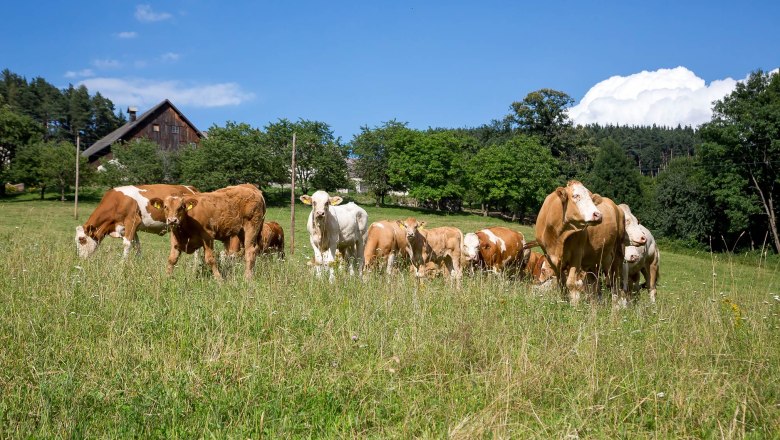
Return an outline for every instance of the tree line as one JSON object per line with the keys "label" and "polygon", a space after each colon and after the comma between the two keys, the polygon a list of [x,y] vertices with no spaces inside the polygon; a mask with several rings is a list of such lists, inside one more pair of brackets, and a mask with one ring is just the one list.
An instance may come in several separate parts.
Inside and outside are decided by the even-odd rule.
{"label": "tree line", "polygon": [[[780,252],[777,224],[778,169],[780,158],[780,75],[756,71],[731,94],[715,103],[713,119],[697,129],[686,127],[573,125],[566,111],[574,102],[565,92],[548,89],[537,90],[510,105],[508,114],[477,127],[413,129],[395,119],[373,127],[365,126],[347,142],[335,136],[329,124],[321,121],[282,119],[259,128],[246,123],[228,122],[223,126],[213,125],[198,147],[185,147],[177,152],[164,152],[149,140],[112,147],[113,161],[103,161],[100,174],[87,170],[94,182],[109,186],[154,182],[187,182],[205,190],[248,181],[264,186],[289,183],[292,170],[302,190],[351,188],[350,174],[361,178],[361,184],[380,205],[397,190],[420,205],[440,210],[472,209],[530,222],[547,194],[568,179],[579,179],[592,191],[630,205],[643,223],[659,235],[718,249],[757,247],[769,242]],[[74,134],[74,120],[86,121],[78,131],[98,138],[125,121],[109,100],[72,86],[59,92],[57,116],[37,108],[44,105],[31,90],[46,82],[38,77],[29,83],[5,70],[0,88],[0,151],[4,151],[3,180],[23,181],[35,185],[65,186],[72,180],[63,167],[58,174],[52,164],[66,159],[51,152],[67,150]],[[296,170],[289,169],[293,132],[297,136]],[[115,118],[111,124],[97,123],[107,111]]]}

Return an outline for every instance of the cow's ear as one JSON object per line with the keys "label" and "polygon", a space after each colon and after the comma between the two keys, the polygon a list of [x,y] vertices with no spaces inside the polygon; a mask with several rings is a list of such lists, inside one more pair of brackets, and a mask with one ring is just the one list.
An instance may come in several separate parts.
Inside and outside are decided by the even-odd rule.
{"label": "cow's ear", "polygon": [[600,205],[603,201],[603,197],[598,194],[592,194],[591,199],[592,197],[592,200],[595,205]]}
{"label": "cow's ear", "polygon": [[89,236],[93,236],[96,230],[96,226],[94,225],[87,225],[84,229],[85,234]]}
{"label": "cow's ear", "polygon": [[193,198],[187,198],[183,200],[183,204],[185,205],[187,211],[191,210],[198,204],[198,200]]}
{"label": "cow's ear", "polygon": [[555,189],[558,196],[561,200],[562,202],[566,202],[568,198],[568,196],[566,192],[566,188],[562,187],[559,187]]}
{"label": "cow's ear", "polygon": [[338,196],[333,196],[335,197],[330,197],[329,202],[330,200],[330,205],[339,205],[343,200],[342,198]]}
{"label": "cow's ear", "polygon": [[400,220],[396,220],[396,223],[400,228],[405,230],[406,228],[405,224]]}
{"label": "cow's ear", "polygon": [[163,201],[159,198],[154,198],[149,201],[150,205],[159,210],[162,210],[163,208]]}
{"label": "cow's ear", "polygon": [[420,228],[420,229],[426,226],[427,222],[425,221],[423,221],[418,223],[418,228]]}
{"label": "cow's ear", "polygon": [[300,196],[299,200],[306,205],[311,205],[312,203],[312,201],[311,196],[307,195],[303,195],[301,196]]}

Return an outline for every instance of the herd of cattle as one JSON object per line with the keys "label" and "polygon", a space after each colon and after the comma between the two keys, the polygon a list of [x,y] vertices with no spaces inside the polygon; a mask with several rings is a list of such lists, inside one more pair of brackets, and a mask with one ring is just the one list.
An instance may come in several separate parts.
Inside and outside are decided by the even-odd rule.
{"label": "herd of cattle", "polygon": [[[586,291],[601,293],[601,278],[612,293],[613,302],[625,304],[629,294],[638,293],[640,273],[644,278],[651,300],[655,302],[660,256],[652,234],[638,222],[627,205],[616,205],[612,200],[592,193],[579,182],[570,181],[547,196],[538,214],[535,229],[536,241],[527,242],[522,233],[505,227],[490,227],[465,235],[456,227],[425,228],[425,223],[410,217],[404,220],[368,222],[368,212],[354,203],[341,204],[343,198],[320,191],[299,197],[303,203],[311,206],[307,227],[314,254],[313,265],[319,276],[325,271],[332,282],[338,254],[347,265],[351,274],[376,270],[381,259],[387,273],[393,273],[397,259],[408,260],[410,271],[419,279],[430,277],[441,271],[459,286],[464,271],[479,270],[531,278],[539,286],[551,286],[556,280],[574,305]],[[205,261],[210,267],[215,278],[222,279],[214,251],[214,240],[223,242],[228,255],[244,254],[246,279],[251,278],[257,255],[271,253],[284,257],[284,231],[278,223],[265,221],[266,205],[262,192],[253,185],[245,184],[203,193],[190,186],[157,184],[119,187],[109,190],[84,225],[76,228],[76,243],[79,256],[86,258],[93,254],[106,235],[123,239],[125,258],[133,248],[140,252],[138,230],[160,234],[171,231],[167,273],[172,272],[182,252],[193,253],[202,247]],[[543,252],[531,252],[537,245]]]}

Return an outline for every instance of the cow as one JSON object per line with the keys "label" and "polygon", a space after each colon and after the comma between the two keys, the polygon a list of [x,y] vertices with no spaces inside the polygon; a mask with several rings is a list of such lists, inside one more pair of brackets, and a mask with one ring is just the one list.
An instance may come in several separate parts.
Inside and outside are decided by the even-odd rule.
{"label": "cow", "polygon": [[405,232],[396,222],[384,220],[372,223],[368,230],[364,251],[364,274],[371,269],[378,257],[382,257],[386,259],[386,272],[391,274],[396,257],[400,256],[402,257],[407,255],[407,248],[408,244]]}
{"label": "cow", "polygon": [[[258,255],[264,255],[275,254],[280,259],[284,259],[285,255],[284,250],[284,232],[281,226],[277,222],[269,221],[264,221],[262,231],[258,236],[257,251]],[[243,248],[244,238],[243,231],[236,236],[232,236],[227,247],[220,258],[234,258],[243,254]]]}
{"label": "cow", "polygon": [[641,273],[646,281],[642,287],[648,288],[651,302],[655,304],[656,294],[656,286],[659,278],[660,264],[660,254],[653,236],[643,225],[637,223],[636,227],[641,230],[646,239],[645,243],[638,245],[629,245],[625,247],[625,265],[624,272],[626,275],[623,286],[626,291],[631,292],[638,290],[639,274]]}
{"label": "cow", "polygon": [[530,249],[524,249],[526,243],[523,234],[505,227],[493,227],[480,230],[475,233],[469,233],[464,236],[463,243],[463,255],[466,261],[472,264],[496,273],[501,273],[507,270],[522,270],[530,255]]}
{"label": "cow", "polygon": [[633,214],[629,206],[625,204],[621,204],[617,206],[623,211],[625,218],[625,230],[631,245],[638,246],[646,244],[647,239],[642,228],[639,228],[640,224],[637,218]]}
{"label": "cow", "polygon": [[579,181],[570,180],[565,187],[559,187],[547,196],[539,212],[535,226],[535,233],[536,241],[542,248],[561,284],[567,288],[569,301],[573,306],[578,303],[584,287],[583,279],[581,275],[583,255],[588,237],[586,230],[590,226],[599,224],[602,220],[602,214],[592,200],[590,191]]}
{"label": "cow", "polygon": [[284,248],[284,232],[282,227],[277,222],[270,221],[264,222],[259,240],[259,247],[258,252],[263,255],[276,254],[280,259],[284,259],[285,255]]}
{"label": "cow", "polygon": [[421,279],[426,277],[429,270],[428,266],[429,262],[439,267],[444,266],[447,274],[460,286],[462,276],[461,263],[463,239],[463,234],[458,228],[450,227],[443,227],[428,229],[423,229],[427,222],[418,222],[414,217],[410,217],[405,220],[398,220],[397,224],[406,231],[407,243],[407,252],[409,256],[417,277]]}
{"label": "cow", "polygon": [[167,231],[164,213],[150,204],[150,199],[157,198],[163,199],[169,196],[193,195],[199,192],[193,186],[154,184],[152,185],[124,186],[114,188],[107,191],[98,205],[84,224],[77,227],[75,240],[78,254],[81,258],[86,258],[94,254],[99,244],[106,235],[123,239],[124,246],[123,257],[127,259],[133,246],[140,254],[140,241],[136,232],[141,231],[164,235]]}
{"label": "cow", "polygon": [[618,294],[622,295],[626,291],[620,289],[620,279],[626,275],[621,271],[623,267],[624,247],[628,243],[626,233],[624,212],[611,199],[592,193],[592,199],[596,207],[601,213],[601,221],[597,224],[589,226],[584,231],[587,237],[582,254],[581,268],[587,275],[586,281],[595,281],[596,292],[600,292],[600,274],[604,275],[606,282],[612,293],[613,302],[617,305],[618,300],[625,305],[625,298],[619,298]]}
{"label": "cow", "polygon": [[171,230],[171,247],[168,259],[167,273],[170,275],[182,251],[191,254],[203,246],[205,262],[211,267],[213,275],[217,280],[222,280],[213,250],[215,240],[222,241],[227,248],[232,237],[242,235],[244,240],[245,272],[245,279],[251,279],[257,252],[257,240],[263,226],[266,209],[265,200],[261,191],[251,183],[228,187],[207,193],[202,193],[185,196],[169,196],[164,199],[156,198],[149,201],[166,215],[166,223]]}
{"label": "cow", "polygon": [[335,278],[333,266],[336,250],[340,251],[350,268],[350,274],[354,274],[354,266],[357,265],[358,271],[362,273],[363,266],[364,248],[367,232],[368,215],[365,210],[352,202],[342,205],[343,198],[337,196],[331,197],[324,191],[317,191],[312,195],[303,195],[299,198],[303,203],[312,207],[307,222],[307,228],[310,235],[310,242],[314,252],[317,276],[321,276],[323,270],[327,268],[331,283]]}
{"label": "cow", "polygon": [[549,269],[549,264],[543,253],[533,251],[529,254],[527,262],[523,268],[524,275],[536,283],[542,283],[548,280],[553,274],[547,272]]}

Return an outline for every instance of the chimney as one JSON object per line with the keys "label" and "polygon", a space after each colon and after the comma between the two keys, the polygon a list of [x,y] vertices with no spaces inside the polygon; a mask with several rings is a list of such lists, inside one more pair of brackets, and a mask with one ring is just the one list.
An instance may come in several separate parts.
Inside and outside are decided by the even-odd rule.
{"label": "chimney", "polygon": [[132,122],[136,121],[137,117],[136,116],[137,111],[137,107],[128,107],[127,111],[129,115],[129,121]]}

